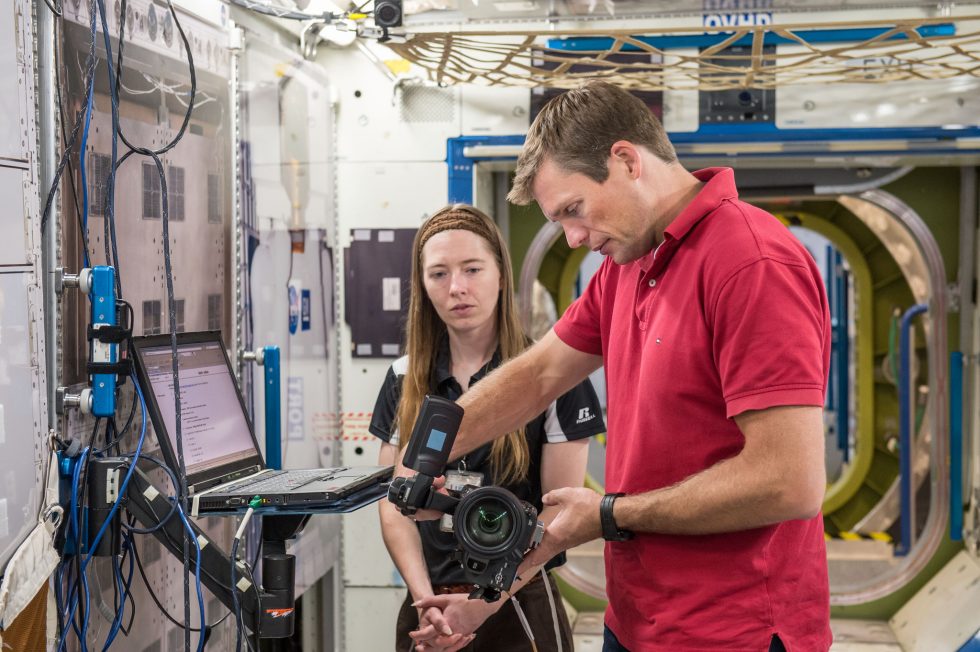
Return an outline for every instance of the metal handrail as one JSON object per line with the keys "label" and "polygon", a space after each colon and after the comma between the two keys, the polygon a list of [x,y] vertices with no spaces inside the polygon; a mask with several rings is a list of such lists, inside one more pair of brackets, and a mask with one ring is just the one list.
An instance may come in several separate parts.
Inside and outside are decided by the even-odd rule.
{"label": "metal handrail", "polygon": [[914,443],[912,433],[912,416],[914,409],[911,388],[912,383],[910,358],[911,334],[912,322],[916,316],[926,312],[929,307],[925,304],[917,304],[906,311],[902,316],[900,330],[900,353],[898,387],[899,401],[900,469],[900,486],[901,540],[895,548],[895,555],[900,556],[906,555],[914,544],[915,531],[914,524],[914,500],[912,486],[912,450]]}
{"label": "metal handrail", "polygon": [[963,352],[955,351],[950,354],[949,380],[950,392],[950,538],[953,541],[961,541],[963,537],[963,423]]}

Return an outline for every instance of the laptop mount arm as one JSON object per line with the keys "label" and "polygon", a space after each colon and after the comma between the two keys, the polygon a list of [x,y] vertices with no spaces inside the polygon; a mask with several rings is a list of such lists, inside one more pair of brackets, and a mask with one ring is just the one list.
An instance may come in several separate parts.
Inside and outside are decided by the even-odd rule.
{"label": "laptop mount arm", "polygon": [[[259,638],[287,638],[293,635],[295,619],[295,557],[285,553],[285,542],[299,533],[309,519],[309,514],[285,515],[267,515],[263,516],[263,568],[264,587],[257,586],[249,569],[242,564],[238,565],[236,573],[236,591],[243,625],[259,633]],[[146,528],[161,526],[153,534],[167,551],[179,559],[183,559],[183,542],[186,537],[193,549],[193,543],[189,538],[180,518],[173,516],[160,525],[172,508],[169,500],[138,467],[128,483],[125,508]],[[234,609],[231,584],[231,556],[192,521],[187,519],[201,546],[201,582],[230,610]],[[190,570],[195,573],[197,564],[196,554],[191,554]]]}

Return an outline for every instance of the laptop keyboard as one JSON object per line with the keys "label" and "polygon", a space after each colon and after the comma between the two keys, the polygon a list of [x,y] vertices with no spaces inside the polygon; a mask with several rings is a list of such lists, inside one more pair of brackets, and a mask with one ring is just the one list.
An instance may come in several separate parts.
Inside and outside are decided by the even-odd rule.
{"label": "laptop keyboard", "polygon": [[278,471],[271,472],[256,478],[236,482],[221,489],[219,493],[232,493],[243,492],[260,494],[265,493],[278,493],[291,491],[315,481],[329,480],[334,478],[339,473],[347,469],[317,469]]}

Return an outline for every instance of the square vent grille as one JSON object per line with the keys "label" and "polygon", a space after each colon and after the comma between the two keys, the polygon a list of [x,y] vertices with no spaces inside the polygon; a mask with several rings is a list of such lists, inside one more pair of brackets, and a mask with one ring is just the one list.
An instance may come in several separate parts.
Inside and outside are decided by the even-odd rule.
{"label": "square vent grille", "polygon": [[401,118],[404,123],[443,123],[455,121],[456,110],[455,93],[450,89],[424,86],[406,85],[401,88]]}

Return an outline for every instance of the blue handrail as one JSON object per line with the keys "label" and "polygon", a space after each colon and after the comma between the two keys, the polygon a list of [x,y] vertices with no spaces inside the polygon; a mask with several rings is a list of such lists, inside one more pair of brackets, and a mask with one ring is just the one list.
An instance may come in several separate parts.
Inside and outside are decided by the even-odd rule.
{"label": "blue handrail", "polygon": [[835,288],[834,296],[836,319],[834,326],[835,334],[834,340],[837,347],[837,362],[835,383],[837,383],[836,405],[838,448],[842,451],[844,463],[850,462],[849,412],[850,368],[848,298],[848,275],[843,269],[843,259],[839,251],[833,253],[834,263],[834,272],[833,276]]}
{"label": "blue handrail", "polygon": [[278,346],[267,346],[263,349],[264,355],[263,365],[264,371],[265,425],[265,459],[267,468],[282,469],[281,441],[281,407],[280,350]]}
{"label": "blue handrail", "polygon": [[950,354],[949,378],[950,386],[950,538],[953,542],[962,540],[963,522],[963,465],[962,461],[963,449],[963,434],[962,430],[963,420],[963,352],[955,351]]}
{"label": "blue handrail", "polygon": [[900,557],[908,554],[914,542],[914,513],[912,473],[912,453],[914,438],[911,415],[913,407],[911,385],[911,354],[910,347],[912,322],[916,316],[929,310],[927,304],[918,304],[908,309],[901,318],[900,333],[900,350],[898,388],[899,402],[900,473],[901,540],[896,547],[895,554]]}

